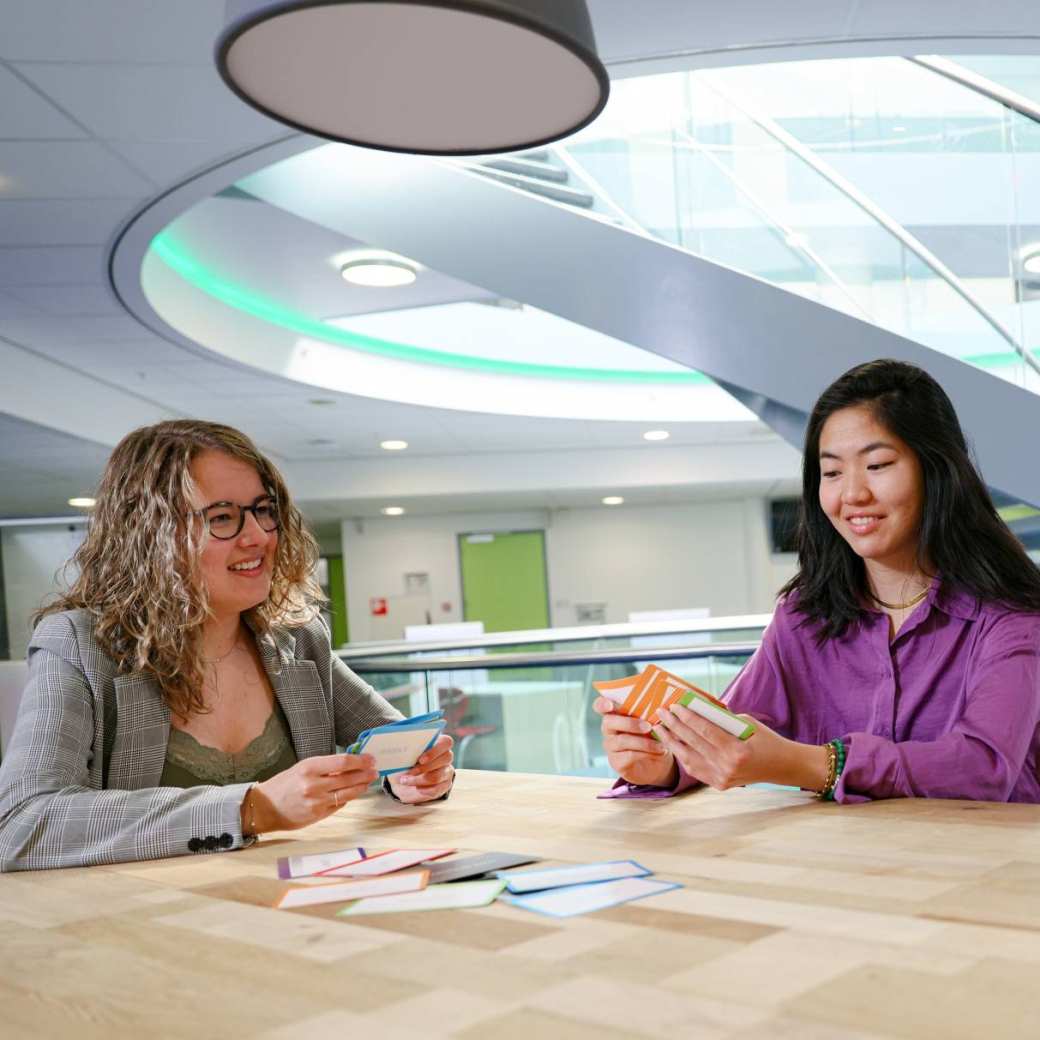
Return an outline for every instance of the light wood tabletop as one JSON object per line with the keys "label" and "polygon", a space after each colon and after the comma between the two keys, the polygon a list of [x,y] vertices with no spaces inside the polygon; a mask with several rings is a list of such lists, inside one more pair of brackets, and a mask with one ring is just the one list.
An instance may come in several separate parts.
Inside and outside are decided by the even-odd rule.
{"label": "light wood tabletop", "polygon": [[[160,861],[0,876],[0,1037],[149,1038],[262,1037],[266,1040],[408,1040],[446,1036],[485,1040],[614,1040],[621,1037],[966,1038],[1040,1036],[1034,996],[1040,971],[1040,807],[941,801],[895,801],[845,807],[778,790],[702,791],[671,800],[596,801],[604,780],[461,771],[450,801],[429,808],[409,809],[375,793],[305,831],[267,837],[253,849]],[[336,905],[289,912],[269,908],[284,887],[275,877],[277,857],[334,850],[359,844],[372,848],[433,847],[524,852],[542,856],[546,865],[631,857],[683,887],[637,902],[564,921],[498,903],[484,909],[335,918]]]}

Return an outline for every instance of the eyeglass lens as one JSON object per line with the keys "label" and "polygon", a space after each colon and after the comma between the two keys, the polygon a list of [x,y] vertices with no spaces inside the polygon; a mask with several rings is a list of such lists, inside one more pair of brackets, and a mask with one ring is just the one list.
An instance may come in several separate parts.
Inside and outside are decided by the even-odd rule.
{"label": "eyeglass lens", "polygon": [[274,531],[278,526],[277,506],[273,499],[263,499],[250,506],[243,507],[232,502],[213,506],[204,511],[209,531],[215,538],[226,539],[237,537],[244,525],[245,512],[252,512],[260,528],[266,532]]}

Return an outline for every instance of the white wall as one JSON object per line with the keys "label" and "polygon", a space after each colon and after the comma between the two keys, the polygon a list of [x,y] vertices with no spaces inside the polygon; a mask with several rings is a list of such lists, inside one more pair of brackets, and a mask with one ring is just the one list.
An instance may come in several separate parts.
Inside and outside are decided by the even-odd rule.
{"label": "white wall", "polygon": [[[545,529],[551,624],[561,627],[575,624],[577,603],[604,603],[606,622],[624,622],[630,611],[705,606],[716,616],[771,611],[776,590],[794,572],[794,557],[770,555],[767,503],[762,497],[668,505],[581,509],[537,510],[507,514],[453,514],[344,521],[342,537],[352,642],[401,638],[403,623],[415,623],[416,598],[405,596],[404,574],[419,571],[430,575],[429,605],[433,622],[462,620],[461,585],[457,540],[460,533]],[[387,618],[371,616],[370,597],[390,599]]]}
{"label": "white wall", "polygon": [[0,544],[3,556],[4,595],[10,644],[11,659],[24,658],[31,632],[29,622],[30,615],[57,590],[56,574],[77,549],[85,533],[83,525],[27,526],[0,528]]}
{"label": "white wall", "polygon": [[[370,519],[342,522],[342,541],[351,642],[402,638],[404,625],[422,623],[421,610],[427,605],[432,623],[462,621],[461,579],[457,541],[459,533],[547,530],[549,518],[548,511],[534,510],[514,513],[458,514]],[[405,573],[429,574],[428,596],[405,596]],[[387,618],[373,617],[369,602],[374,596],[390,600]]]}

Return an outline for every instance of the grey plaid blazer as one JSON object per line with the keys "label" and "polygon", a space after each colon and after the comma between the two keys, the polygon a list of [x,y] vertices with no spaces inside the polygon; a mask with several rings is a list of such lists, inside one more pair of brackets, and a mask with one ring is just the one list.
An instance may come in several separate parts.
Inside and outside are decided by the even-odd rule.
{"label": "grey plaid blazer", "polygon": [[[78,610],[49,615],[36,628],[29,647],[29,678],[0,771],[0,871],[55,868],[165,857],[196,851],[220,851],[252,843],[241,834],[240,806],[249,784],[178,789],[158,787],[165,761],[171,716],[156,682],[145,672],[121,674],[95,641],[91,614]],[[402,716],[332,653],[325,624],[319,618],[306,626],[257,640],[261,658],[289,724],[298,758],[330,754],[353,741],[361,730]]]}

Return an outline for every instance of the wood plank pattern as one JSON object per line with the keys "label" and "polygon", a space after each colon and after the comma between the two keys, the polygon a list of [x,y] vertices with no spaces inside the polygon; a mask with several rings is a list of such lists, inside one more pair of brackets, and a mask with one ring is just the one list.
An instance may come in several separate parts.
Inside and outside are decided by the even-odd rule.
{"label": "wood plank pattern", "polygon": [[[1021,1037],[1036,1033],[1032,994],[1040,964],[1040,807],[940,801],[894,801],[855,806],[824,804],[796,792],[766,790],[702,791],[677,799],[635,802],[595,800],[603,781],[462,770],[450,801],[430,808],[408,808],[374,794],[305,831],[269,836],[254,848],[224,855],[0,876],[0,1035],[192,1038],[213,1033],[278,1040],[334,1037],[599,1040],[640,1037],[752,1038]],[[568,920],[550,919],[499,903],[483,909],[338,919],[335,905],[276,912],[276,858],[358,845],[375,848],[448,846],[541,854],[546,865],[632,857],[683,888],[643,901]]]}

